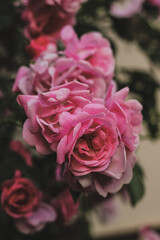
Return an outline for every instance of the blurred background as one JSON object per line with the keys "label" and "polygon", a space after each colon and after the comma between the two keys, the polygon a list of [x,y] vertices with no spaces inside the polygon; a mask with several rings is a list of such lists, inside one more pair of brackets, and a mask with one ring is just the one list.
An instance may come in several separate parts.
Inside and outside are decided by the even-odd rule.
{"label": "blurred background", "polygon": [[[115,78],[119,89],[125,86],[129,86],[131,92],[129,97],[133,97],[139,100],[143,106],[143,115],[144,119],[142,132],[140,137],[141,141],[137,151],[138,162],[142,168],[144,173],[144,186],[141,187],[138,198],[142,200],[135,205],[137,206],[132,206],[128,201],[124,201],[120,195],[115,197],[115,214],[110,220],[102,221],[102,217],[98,217],[97,209],[93,210],[85,215],[89,223],[89,227],[91,235],[94,239],[125,239],[129,240],[133,239],[137,239],[139,229],[144,226],[150,226],[160,232],[160,193],[159,189],[160,175],[160,120],[160,51],[160,15],[159,17],[160,8],[146,1],[143,4],[140,11],[133,13],[128,17],[124,15],[120,17],[110,12],[113,0],[88,0],[82,7],[77,16],[75,28],[79,36],[90,31],[100,31],[106,38],[110,40],[114,53],[116,63]],[[30,61],[30,57],[26,51],[26,47],[29,43],[28,39],[24,37],[23,29],[26,23],[21,18],[21,7],[18,1],[10,0],[6,0],[5,3],[0,2],[0,119],[0,141],[1,157],[3,160],[0,164],[0,169],[9,169],[7,173],[10,177],[11,171],[16,163],[18,156],[6,153],[8,145],[13,136],[21,139],[22,126],[18,123],[24,121],[25,117],[24,113],[16,101],[17,94],[11,92],[12,87],[18,68],[23,65],[28,65]],[[13,234],[16,240],[35,239],[43,239],[48,230],[48,236],[44,239],[53,239],[48,226],[43,234],[35,236],[23,236],[16,232],[11,221],[2,213],[0,223],[0,232],[2,240],[6,240]],[[6,173],[0,170],[0,181],[2,182],[6,177]],[[9,225],[11,230],[10,235],[6,233]],[[12,165],[9,170],[11,156],[13,157]],[[81,222],[83,231],[86,225]],[[64,234],[70,232],[70,230],[64,230]],[[89,239],[88,234],[82,239]],[[70,239],[75,239],[74,233]]]}

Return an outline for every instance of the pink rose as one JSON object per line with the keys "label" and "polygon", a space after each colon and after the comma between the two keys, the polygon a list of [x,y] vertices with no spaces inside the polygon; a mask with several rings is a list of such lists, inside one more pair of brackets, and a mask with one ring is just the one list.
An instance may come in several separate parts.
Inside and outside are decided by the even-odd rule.
{"label": "pink rose", "polygon": [[79,204],[79,202],[75,203],[74,202],[70,192],[69,189],[65,189],[56,199],[54,199],[52,203],[57,213],[57,220],[61,225],[69,223],[72,219],[78,212]]}
{"label": "pink rose", "polygon": [[160,240],[160,235],[155,231],[148,227],[143,227],[145,228],[141,229],[140,234],[141,240]]}
{"label": "pink rose", "polygon": [[31,40],[29,45],[26,48],[27,52],[29,53],[32,58],[36,58],[39,57],[42,52],[46,50],[49,44],[54,48],[55,48],[55,52],[56,50],[56,46],[55,44],[50,42],[48,38],[45,36],[41,36],[39,37]]}
{"label": "pink rose", "polygon": [[107,93],[105,101],[105,106],[101,103],[95,103],[97,102],[90,103],[83,107],[82,111],[72,117],[71,126],[70,130],[67,135],[64,135],[57,146],[57,160],[58,164],[66,163],[66,168],[64,178],[73,189],[78,191],[82,188],[86,191],[95,189],[101,196],[107,196],[107,193],[114,193],[120,190],[123,185],[129,183],[132,177],[132,169],[134,166],[136,159],[134,152],[138,144],[138,137],[141,127],[142,117],[141,113],[142,107],[136,100],[132,100],[124,102],[129,89],[125,88],[115,94],[114,89],[114,85],[111,85]]}
{"label": "pink rose", "polygon": [[24,233],[25,234],[32,234],[36,232],[41,230],[46,224],[46,223],[55,221],[57,216],[55,209],[49,204],[42,202],[41,201],[37,209],[34,211],[32,213],[29,217],[22,218],[17,220],[16,222],[16,226],[20,232]]}
{"label": "pink rose", "polygon": [[39,191],[33,184],[29,179],[23,178],[22,179],[21,174],[18,170],[15,175],[14,179],[8,180],[3,183],[2,188],[1,203],[3,208],[7,213],[8,214],[14,218],[18,218],[27,217],[31,215],[34,210],[38,205],[41,198],[41,194]]}
{"label": "pink rose", "polygon": [[[68,177],[68,184],[75,189],[76,182],[82,186],[84,190],[88,188],[95,188],[99,194],[105,197],[109,191],[109,193],[114,193],[120,190],[124,183],[129,183],[132,177],[132,169],[136,161],[135,154],[126,149],[118,130],[117,121],[115,114],[107,110],[102,104],[90,103],[83,108],[83,111],[76,115],[72,120],[72,128],[69,133],[62,138],[59,143],[57,149],[57,160],[58,164],[61,164],[67,160],[67,168],[72,174],[72,176]],[[77,184],[77,189],[80,188]]]}
{"label": "pink rose", "polygon": [[48,91],[52,86],[52,82],[55,74],[54,64],[58,57],[56,53],[55,54],[55,49],[53,45],[48,45],[47,51],[43,52],[36,60],[34,64],[30,64],[29,68],[24,66],[20,67],[17,74],[12,90],[14,92],[19,92],[23,94],[29,94],[33,95],[39,93]]}
{"label": "pink rose", "polygon": [[28,38],[33,39],[31,38],[36,38],[41,35],[46,35],[50,36],[55,40],[59,37],[59,33],[62,27],[66,25],[67,24],[71,24],[71,25],[75,24],[75,16],[81,5],[86,0],[29,0],[26,2],[25,0],[25,9],[22,15],[22,18],[28,22],[28,24],[25,30],[25,34]]}
{"label": "pink rose", "polygon": [[42,93],[37,96],[25,95],[18,96],[18,100],[19,104],[23,106],[28,117],[24,125],[23,132],[23,138],[28,144],[32,146],[36,146],[37,151],[42,154],[48,154],[57,149],[57,145],[60,140],[64,135],[68,133],[70,127],[72,116],[73,115],[81,111],[82,108],[91,101],[91,96],[87,85],[74,81],[73,82],[56,87],[50,92]]}
{"label": "pink rose", "polygon": [[82,61],[80,62],[86,61],[88,65],[89,65],[98,70],[102,73],[106,80],[111,80],[113,76],[114,70],[114,59],[112,51],[110,44],[107,39],[103,38],[101,34],[97,32],[93,32],[82,35],[82,36],[79,41],[76,34],[71,26],[66,26],[62,29],[61,34],[61,38],[64,43],[66,47],[65,51],[64,51],[66,56],[74,59],[77,61]]}
{"label": "pink rose", "polygon": [[22,143],[22,142],[15,140],[14,140],[10,142],[9,149],[16,152],[17,153],[24,159],[26,164],[31,167],[32,165],[33,167],[33,165],[30,152],[29,151]]}

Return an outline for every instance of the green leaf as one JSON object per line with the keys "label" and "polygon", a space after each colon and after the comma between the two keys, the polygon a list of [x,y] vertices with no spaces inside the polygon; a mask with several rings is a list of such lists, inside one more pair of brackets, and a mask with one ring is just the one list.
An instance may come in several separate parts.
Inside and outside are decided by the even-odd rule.
{"label": "green leaf", "polygon": [[142,169],[140,165],[138,164],[136,164],[133,171],[133,177],[131,181],[127,186],[128,193],[129,193],[132,206],[134,206],[141,200],[144,195],[145,191],[144,182],[143,184],[144,180],[144,174]]}

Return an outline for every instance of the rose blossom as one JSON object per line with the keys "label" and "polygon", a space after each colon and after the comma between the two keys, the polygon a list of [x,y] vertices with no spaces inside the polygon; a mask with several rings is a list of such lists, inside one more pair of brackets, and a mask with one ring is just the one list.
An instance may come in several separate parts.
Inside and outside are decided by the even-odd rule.
{"label": "rose blossom", "polygon": [[76,183],[78,191],[82,186],[84,190],[95,188],[100,195],[105,196],[109,193],[114,193],[120,190],[123,185],[129,183],[132,177],[132,169],[134,166],[136,159],[133,151],[134,151],[138,144],[138,136],[141,126],[142,117],[140,112],[142,108],[140,104],[137,101],[133,100],[126,102],[124,100],[128,92],[128,89],[123,89],[115,94],[111,94],[113,87],[111,86],[107,94],[105,102],[106,108],[103,104],[95,103],[90,103],[83,107],[83,111],[72,117],[72,128],[60,141],[57,148],[57,160],[58,164],[67,163],[64,177],[71,187],[76,191]]}
{"label": "rose blossom", "polygon": [[141,12],[143,4],[145,0],[128,0],[130,1],[124,0],[124,3],[123,4],[119,2],[113,2],[112,6],[111,4],[110,14],[114,16],[114,17],[121,18],[129,18],[136,14]]}
{"label": "rose blossom", "polygon": [[52,205],[53,205],[57,213],[57,220],[61,225],[69,223],[76,214],[78,213],[79,204],[78,200],[75,204],[74,202],[70,192],[69,189],[67,189],[60,193],[58,197],[52,201]]}
{"label": "rose blossom", "polygon": [[107,196],[107,193],[114,193],[120,190],[120,189],[124,183],[129,183],[132,176],[132,171],[135,161],[135,156],[133,153],[126,149],[124,143],[120,141],[120,137],[118,133],[115,116],[110,112],[101,104],[88,104],[83,108],[83,112],[79,113],[72,122],[72,131],[63,137],[57,147],[57,161],[60,165],[68,159],[67,168],[71,172],[73,176],[68,183],[71,187],[75,182],[74,176],[76,177],[81,186],[85,189],[94,187],[101,196]]}
{"label": "rose blossom", "polygon": [[55,54],[55,50],[54,46],[49,44],[47,51],[43,52],[36,60],[34,64],[30,64],[29,68],[24,66],[20,67],[17,74],[12,90],[14,92],[19,92],[23,94],[35,94],[47,91],[52,87],[52,82],[54,78],[55,73],[54,64],[58,57],[56,53]]}
{"label": "rose blossom", "polygon": [[31,39],[30,43],[26,48],[27,52],[31,55],[31,57],[35,59],[36,58],[40,56],[40,54],[48,48],[49,50],[49,47],[55,49],[54,51],[56,51],[56,46],[55,44],[50,42],[48,38],[44,35],[45,36],[41,36],[35,39]]}
{"label": "rose blossom", "polygon": [[70,127],[71,121],[70,116],[80,112],[83,107],[90,102],[92,97],[89,90],[87,85],[74,81],[55,88],[49,92],[39,94],[38,96],[24,95],[18,96],[18,100],[19,104],[23,106],[28,117],[24,125],[23,131],[23,135],[24,139],[28,144],[32,146],[36,146],[37,151],[42,154],[48,154],[52,152],[52,151],[56,151],[57,145],[60,140],[64,135],[68,133]]}
{"label": "rose blossom", "polygon": [[57,216],[55,209],[49,204],[44,202],[40,202],[39,206],[38,207],[35,211],[33,211],[31,215],[27,217],[19,219],[16,222],[16,226],[20,232],[24,233],[25,234],[29,234],[34,233],[41,230],[46,224],[46,223],[55,221]]}
{"label": "rose blossom", "polygon": [[160,235],[155,231],[148,227],[145,227],[141,229],[140,234],[140,239],[143,240],[160,240]]}
{"label": "rose blossom", "polygon": [[29,0],[26,2],[25,0],[25,9],[22,15],[22,18],[28,22],[28,24],[25,30],[25,34],[28,38],[33,39],[31,38],[36,38],[41,35],[46,35],[51,36],[51,38],[55,40],[59,37],[59,33],[62,27],[66,25],[67,24],[71,24],[71,25],[75,24],[75,16],[80,7],[82,3],[86,1],[87,0]]}
{"label": "rose blossom", "polygon": [[41,197],[41,193],[39,191],[33,184],[29,179],[23,178],[21,176],[21,172],[17,171],[14,178],[6,181],[3,183],[2,188],[1,203],[3,208],[8,214],[14,218],[18,218],[30,216],[35,208],[38,206]]}
{"label": "rose blossom", "polygon": [[93,32],[82,35],[80,39],[78,39],[76,34],[71,26],[65,26],[62,30],[60,36],[66,47],[65,51],[64,51],[66,56],[70,58],[72,58],[83,63],[85,61],[87,65],[91,66],[101,72],[105,78],[108,81],[112,79],[114,70],[114,59],[112,50],[109,41],[102,36],[99,32]]}

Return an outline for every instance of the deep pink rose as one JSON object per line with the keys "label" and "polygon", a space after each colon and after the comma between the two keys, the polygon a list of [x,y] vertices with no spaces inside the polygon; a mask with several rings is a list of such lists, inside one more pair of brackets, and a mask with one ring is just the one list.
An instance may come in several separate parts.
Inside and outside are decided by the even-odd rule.
{"label": "deep pink rose", "polygon": [[35,59],[35,58],[39,57],[42,52],[46,50],[49,44],[52,45],[53,49],[54,47],[56,52],[56,46],[55,44],[50,42],[48,38],[45,36],[41,36],[35,39],[31,39],[30,43],[26,48],[27,51],[31,57]]}
{"label": "deep pink rose", "polygon": [[17,153],[24,159],[26,164],[31,167],[32,166],[33,166],[32,160],[31,158],[31,154],[29,150],[22,144],[23,143],[17,140],[14,140],[10,142],[9,149],[16,152]]}
{"label": "deep pink rose", "polygon": [[28,144],[32,146],[36,146],[37,151],[42,154],[48,154],[57,149],[57,145],[62,137],[67,134],[70,128],[72,116],[80,112],[83,107],[90,102],[92,97],[89,90],[87,85],[74,81],[55,88],[51,92],[42,93],[37,96],[26,95],[22,95],[18,96],[18,100],[19,104],[23,106],[26,113],[28,117],[24,125],[23,132],[23,138]]}
{"label": "deep pink rose", "polygon": [[140,234],[140,239],[143,240],[160,240],[160,236],[157,232],[153,230],[149,227],[145,227],[141,229]]}
{"label": "deep pink rose", "polygon": [[23,94],[35,94],[48,91],[52,86],[53,78],[54,80],[55,70],[54,65],[58,57],[55,51],[54,45],[49,44],[47,50],[47,51],[41,53],[41,55],[36,59],[35,63],[30,64],[29,68],[24,66],[20,67],[17,74],[12,90],[14,92],[19,92]]}
{"label": "deep pink rose", "polygon": [[3,208],[8,214],[14,218],[20,218],[30,216],[35,208],[37,207],[41,198],[41,194],[39,191],[29,179],[23,178],[22,178],[20,173],[18,170],[15,175],[14,179],[8,180],[3,183],[2,188],[1,203]]}
{"label": "deep pink rose", "polygon": [[57,162],[60,164],[67,161],[67,167],[68,171],[71,171],[73,178],[70,176],[69,185],[75,189],[75,181],[74,177],[76,177],[80,185],[85,189],[94,187],[100,195],[105,196],[109,193],[114,193],[120,190],[124,183],[129,183],[132,177],[132,169],[136,160],[134,153],[127,150],[123,142],[121,142],[116,117],[113,112],[108,111],[102,104],[93,103],[86,105],[83,109],[83,111],[76,115],[72,120],[72,128],[69,133],[62,138],[59,143],[57,149]]}
{"label": "deep pink rose", "polygon": [[141,129],[142,116],[141,114],[142,106],[135,100],[124,101],[129,90],[125,88],[115,94],[114,89],[114,85],[111,84],[110,88],[108,90],[105,101],[105,106],[101,103],[97,103],[95,102],[87,104],[78,114],[72,117],[70,130],[67,135],[64,135],[60,141],[57,148],[57,162],[60,164],[66,162],[65,179],[74,190],[78,190],[82,187],[84,191],[96,189],[100,195],[105,196],[109,193],[114,193],[120,190],[123,185],[129,183],[132,177],[132,169],[134,166],[136,159],[134,152],[138,144],[138,135]]}
{"label": "deep pink rose", "polygon": [[74,202],[70,192],[69,189],[65,189],[56,199],[54,199],[52,203],[57,213],[57,220],[61,225],[69,223],[78,212],[79,204],[78,200],[75,204]]}
{"label": "deep pink rose", "polygon": [[25,0],[25,9],[22,15],[22,18],[28,22],[28,24],[25,30],[25,34],[28,38],[33,39],[31,38],[36,38],[41,35],[46,35],[50,36],[54,39],[56,40],[59,36],[59,31],[60,33],[61,28],[67,24],[71,24],[71,25],[75,24],[75,16],[81,5],[86,0],[29,0],[26,2]]}
{"label": "deep pink rose", "polygon": [[67,57],[72,58],[77,61],[82,61],[80,62],[86,61],[89,65],[98,70],[101,71],[101,72],[106,80],[111,80],[114,74],[114,59],[112,50],[109,41],[103,37],[100,33],[96,32],[93,32],[85,34],[79,39],[78,39],[76,34],[71,26],[66,26],[62,29],[61,34],[61,38],[65,44],[66,48],[64,52]]}
{"label": "deep pink rose", "polygon": [[34,211],[32,213],[29,217],[22,218],[17,220],[16,222],[16,226],[20,232],[24,233],[25,234],[32,234],[36,232],[41,230],[46,224],[46,223],[55,221],[57,216],[56,212],[52,205],[47,203],[41,202],[40,203],[37,209]]}

